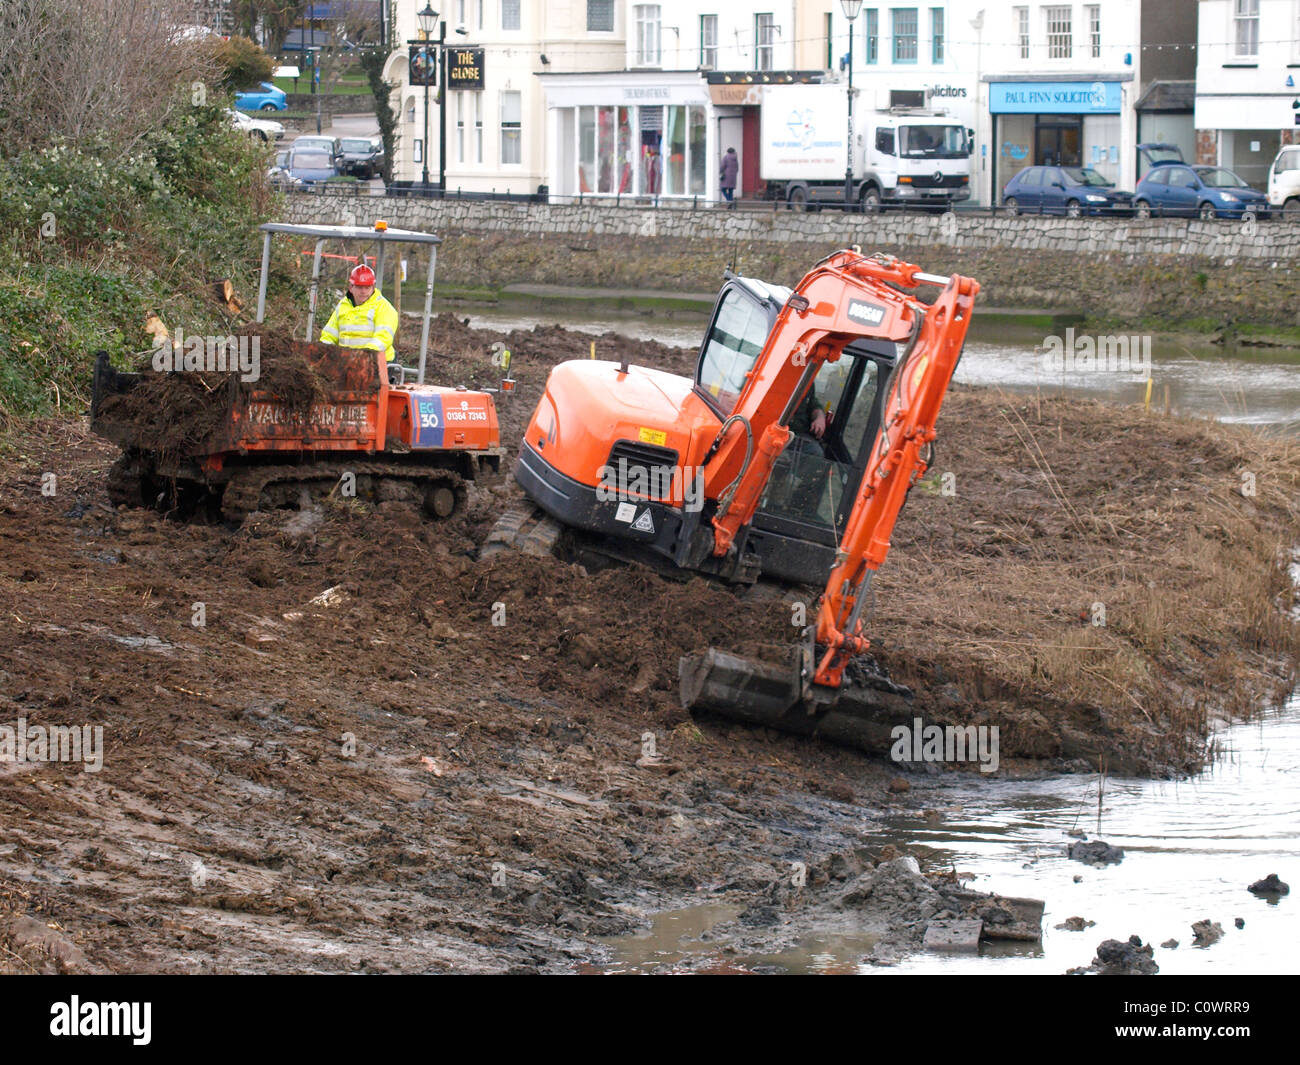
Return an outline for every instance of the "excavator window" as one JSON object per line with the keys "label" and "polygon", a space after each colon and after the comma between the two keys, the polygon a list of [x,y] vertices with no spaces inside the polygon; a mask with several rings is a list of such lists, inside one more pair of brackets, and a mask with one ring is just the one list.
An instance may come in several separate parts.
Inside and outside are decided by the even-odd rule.
{"label": "excavator window", "polygon": [[776,310],[739,285],[733,285],[726,288],[718,303],[712,326],[703,343],[697,376],[697,389],[724,418],[731,413],[746,382],[746,376],[752,369],[767,339]]}
{"label": "excavator window", "polygon": [[814,402],[830,415],[823,437],[818,441],[798,417],[791,423],[795,432],[776,464],[759,508],[764,515],[796,522],[843,530],[878,424],[878,394],[890,368],[856,345],[849,345],[837,362],[823,364],[813,384]]}

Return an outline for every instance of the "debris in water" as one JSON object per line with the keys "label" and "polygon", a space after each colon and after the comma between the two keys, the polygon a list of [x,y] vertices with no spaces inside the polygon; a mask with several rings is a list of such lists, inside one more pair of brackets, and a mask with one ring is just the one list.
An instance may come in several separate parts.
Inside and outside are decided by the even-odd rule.
{"label": "debris in water", "polygon": [[1054,926],[1056,930],[1078,931],[1082,931],[1089,927],[1093,927],[1096,922],[1077,916],[1072,916],[1062,923]]}
{"label": "debris in water", "polygon": [[1209,918],[1193,923],[1192,928],[1195,946],[1207,947],[1219,941],[1223,936],[1224,932],[1222,926],[1217,922],[1213,922]]}
{"label": "debris in water", "polygon": [[1281,881],[1276,873],[1270,873],[1267,877],[1250,885],[1248,890],[1258,895],[1275,895],[1280,896],[1289,894],[1290,888],[1288,884]]}
{"label": "debris in water", "polygon": [[1118,864],[1124,859],[1124,851],[1120,848],[1114,847],[1100,840],[1078,842],[1071,844],[1068,849],[1068,858],[1097,867],[1102,867],[1109,864]]}
{"label": "debris in water", "polygon": [[1177,949],[1180,945],[1178,939],[1170,938],[1161,944],[1162,949]]}
{"label": "debris in water", "polygon": [[1144,946],[1140,937],[1132,934],[1126,942],[1111,939],[1103,941],[1098,947],[1090,968],[1070,970],[1075,974],[1089,972],[1105,975],[1156,975],[1160,970],[1155,961],[1153,948],[1149,944]]}

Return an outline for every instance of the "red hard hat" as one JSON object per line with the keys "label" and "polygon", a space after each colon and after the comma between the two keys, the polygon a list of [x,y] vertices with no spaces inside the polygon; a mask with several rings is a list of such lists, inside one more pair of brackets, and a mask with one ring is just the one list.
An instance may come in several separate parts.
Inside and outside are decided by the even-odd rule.
{"label": "red hard hat", "polygon": [[349,275],[349,284],[361,287],[374,286],[376,278],[374,272],[369,266],[362,264],[353,268]]}

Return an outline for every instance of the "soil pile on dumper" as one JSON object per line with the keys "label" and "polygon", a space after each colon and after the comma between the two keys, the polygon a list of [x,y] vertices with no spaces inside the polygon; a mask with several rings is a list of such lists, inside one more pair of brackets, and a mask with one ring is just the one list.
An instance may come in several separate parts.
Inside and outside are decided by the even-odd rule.
{"label": "soil pile on dumper", "polygon": [[[228,371],[198,370],[179,372],[158,372],[148,366],[128,392],[104,397],[99,414],[101,421],[131,425],[134,447],[157,454],[163,460],[200,455],[211,449],[213,439],[230,423],[232,408],[246,403],[254,393],[271,394],[291,413],[306,414],[314,404],[323,401],[331,390],[329,364],[339,356],[339,347],[297,340],[285,330],[267,330],[257,325],[247,325],[233,334],[241,343],[257,339],[256,380],[242,380],[237,351],[228,353]],[[373,386],[376,373],[365,384]]]}

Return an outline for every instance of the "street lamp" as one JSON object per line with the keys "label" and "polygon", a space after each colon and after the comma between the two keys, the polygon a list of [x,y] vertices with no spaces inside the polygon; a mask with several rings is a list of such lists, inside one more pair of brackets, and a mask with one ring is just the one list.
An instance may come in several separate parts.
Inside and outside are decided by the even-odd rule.
{"label": "street lamp", "polygon": [[853,93],[852,82],[853,60],[853,26],[862,6],[863,0],[840,0],[843,12],[849,24],[848,95],[848,108],[846,154],[846,172],[844,193],[845,211],[849,210],[854,201],[852,156],[853,148]]}
{"label": "street lamp", "polygon": [[[428,43],[439,16],[427,0],[425,7],[416,14],[423,39],[424,71],[424,132],[422,144],[423,184],[427,191],[429,183],[428,153],[429,105],[429,83],[428,70],[429,54]],[[443,162],[440,157],[440,171]]]}

